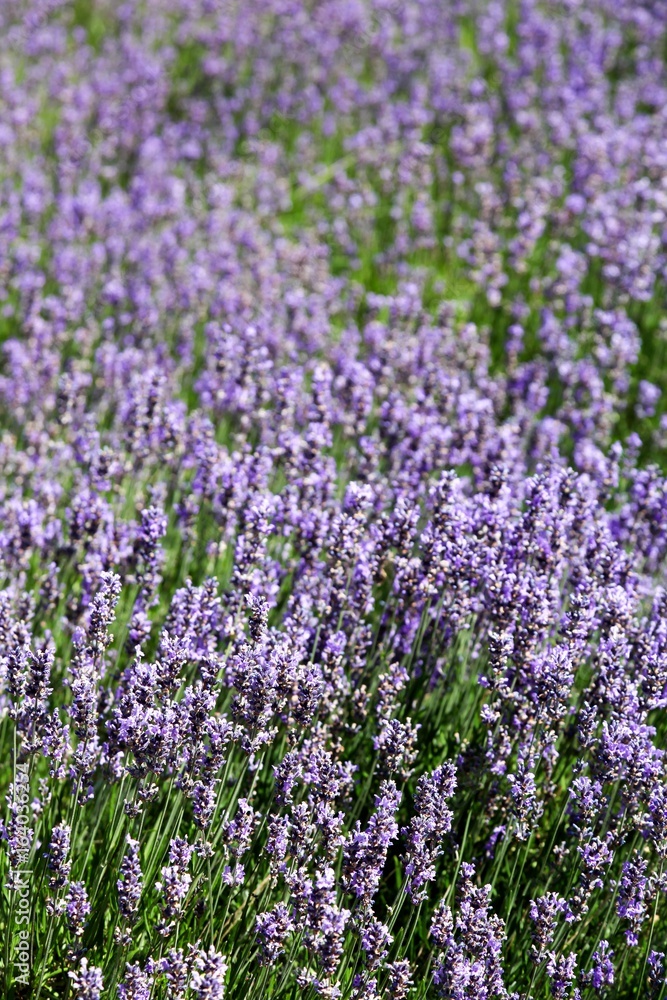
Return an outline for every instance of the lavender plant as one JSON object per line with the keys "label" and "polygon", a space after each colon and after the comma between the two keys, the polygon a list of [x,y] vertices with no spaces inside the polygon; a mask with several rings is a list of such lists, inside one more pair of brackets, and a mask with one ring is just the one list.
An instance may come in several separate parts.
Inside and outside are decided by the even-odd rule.
{"label": "lavender plant", "polygon": [[667,5],[666,1],[410,0],[89,0],[0,0],[0,758],[0,995],[8,1000],[315,1000],[665,1000],[667,937],[667,479],[667,321]]}

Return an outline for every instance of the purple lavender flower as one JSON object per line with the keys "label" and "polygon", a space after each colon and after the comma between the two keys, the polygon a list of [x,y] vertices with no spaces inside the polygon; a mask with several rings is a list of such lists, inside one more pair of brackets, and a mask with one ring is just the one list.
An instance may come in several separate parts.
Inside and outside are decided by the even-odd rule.
{"label": "purple lavender flower", "polygon": [[222,1000],[225,993],[226,976],[228,969],[228,964],[223,956],[212,947],[207,951],[197,948],[194,954],[192,963],[193,969],[190,981],[190,987],[195,997],[202,998],[202,1000]]}
{"label": "purple lavender flower", "polygon": [[647,903],[650,896],[650,887],[647,875],[648,863],[646,859],[636,856],[629,861],[624,862],[619,887],[616,909],[618,915],[630,923],[625,933],[628,946],[638,945],[638,933],[641,925],[648,916],[648,910]]}
{"label": "purple lavender flower", "polygon": [[123,981],[118,985],[118,995],[121,1000],[150,1000],[153,984],[153,977],[146,972],[142,970],[139,964],[130,964],[128,963],[126,967]]}
{"label": "purple lavender flower", "polygon": [[538,963],[542,958],[553,939],[558,920],[566,911],[566,902],[554,892],[547,892],[542,896],[530,901],[530,918],[534,925],[531,934],[533,941],[531,949],[531,957]]}
{"label": "purple lavender flower", "polygon": [[372,972],[380,966],[387,954],[393,940],[388,927],[372,917],[368,917],[363,923],[360,934],[362,948],[365,954],[368,967]]}
{"label": "purple lavender flower", "polygon": [[344,885],[367,905],[371,900],[378,888],[384,867],[389,847],[398,834],[398,826],[395,817],[401,797],[393,781],[385,781],[381,788],[380,795],[375,797],[376,811],[372,817],[366,830],[362,831],[359,823],[343,849],[343,859]]}
{"label": "purple lavender flower", "polygon": [[647,961],[648,967],[648,983],[651,996],[658,996],[664,983],[665,959],[665,953],[654,950],[650,951]]}
{"label": "purple lavender flower", "polygon": [[432,978],[440,995],[461,997],[462,999],[502,997],[506,996],[502,960],[502,946],[504,938],[504,922],[490,912],[491,885],[476,889],[472,881],[475,871],[474,865],[464,863],[461,867],[458,913],[455,921],[448,906],[441,901],[431,924],[431,934],[440,952]]}
{"label": "purple lavender flower", "polygon": [[445,802],[453,796],[456,786],[456,772],[453,764],[447,763],[435,769],[431,775],[424,775],[418,781],[414,804],[415,812],[409,826],[401,831],[409,844],[404,856],[407,890],[414,904],[427,898],[424,886],[436,877],[435,861],[442,852],[441,843],[451,829],[453,813]]}
{"label": "purple lavender flower", "polygon": [[67,824],[62,823],[52,829],[50,844],[47,854],[47,865],[50,872],[49,884],[52,888],[64,886],[68,880],[71,868],[71,859],[69,858],[71,829]]}
{"label": "purple lavender flower", "polygon": [[68,972],[69,977],[72,981],[72,986],[76,1000],[100,1000],[103,984],[102,970],[94,966],[89,966],[87,958],[84,956],[81,960],[78,970]]}
{"label": "purple lavender flower", "polygon": [[550,952],[547,965],[547,972],[550,982],[551,993],[555,1000],[565,1000],[570,994],[571,987],[576,977],[577,965],[577,954],[571,953],[567,956],[563,955],[559,956],[555,952]]}
{"label": "purple lavender flower", "polygon": [[289,908],[283,903],[279,903],[271,911],[259,914],[255,921],[255,933],[261,948],[261,960],[263,964],[273,964],[284,951],[285,944],[294,927]]}
{"label": "purple lavender flower", "polygon": [[260,642],[266,631],[268,619],[268,604],[263,598],[248,594],[245,599],[249,612],[249,630],[252,641],[256,643]]}
{"label": "purple lavender flower", "polygon": [[258,821],[258,817],[246,798],[239,798],[237,805],[237,812],[233,820],[229,821],[225,828],[225,838],[231,852],[234,856],[239,857],[247,851],[251,844],[254,831]]}
{"label": "purple lavender flower", "polygon": [[193,852],[193,848],[184,838],[175,838],[170,842],[169,853],[169,865],[163,866],[160,871],[161,880],[155,883],[155,888],[162,897],[163,921],[160,927],[160,932],[165,936],[169,935],[174,925],[174,918],[179,916],[188,893],[192,880],[192,875],[187,871]]}
{"label": "purple lavender flower", "polygon": [[419,725],[414,727],[409,719],[404,724],[396,720],[383,720],[378,734],[373,740],[373,747],[378,752],[381,770],[388,775],[395,774],[402,780],[407,780],[417,757],[416,741]]}
{"label": "purple lavender flower", "polygon": [[119,912],[127,923],[131,924],[136,921],[142,889],[143,874],[141,870],[139,854],[139,842],[128,836],[126,850],[120,866],[120,877],[117,882]]}
{"label": "purple lavender flower", "polygon": [[184,956],[182,949],[172,949],[157,963],[160,972],[166,980],[169,1000],[183,1000],[187,993],[190,973],[188,960]]}
{"label": "purple lavender flower", "polygon": [[614,952],[610,947],[609,942],[602,939],[592,957],[593,966],[592,970],[588,975],[590,983],[596,991],[599,991],[605,986],[614,984],[614,963],[613,965]]}
{"label": "purple lavender flower", "polygon": [[91,908],[86,888],[82,882],[70,882],[68,886],[65,901],[68,926],[72,934],[76,937],[82,937]]}
{"label": "purple lavender flower", "polygon": [[409,961],[404,959],[387,964],[386,968],[389,974],[389,978],[386,989],[389,1000],[407,1000],[413,983],[412,972]]}

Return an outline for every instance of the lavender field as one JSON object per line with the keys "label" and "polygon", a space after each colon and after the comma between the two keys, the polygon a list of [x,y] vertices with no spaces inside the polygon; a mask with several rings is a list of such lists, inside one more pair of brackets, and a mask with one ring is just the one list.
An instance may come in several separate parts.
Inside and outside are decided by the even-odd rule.
{"label": "lavender field", "polygon": [[667,0],[0,0],[0,999],[12,1000],[666,1000],[667,961]]}

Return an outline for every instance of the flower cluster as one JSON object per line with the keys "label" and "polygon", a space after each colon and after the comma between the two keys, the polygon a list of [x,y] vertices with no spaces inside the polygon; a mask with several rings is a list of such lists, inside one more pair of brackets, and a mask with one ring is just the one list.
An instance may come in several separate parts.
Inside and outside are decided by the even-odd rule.
{"label": "flower cluster", "polygon": [[0,787],[5,808],[0,827],[0,994],[22,1000],[12,972],[25,912],[30,923],[30,995],[37,1000],[349,999],[353,1000],[665,998],[667,813],[667,428],[664,295],[667,284],[667,6],[665,0],[308,0],[79,0],[0,2],[0,423]]}

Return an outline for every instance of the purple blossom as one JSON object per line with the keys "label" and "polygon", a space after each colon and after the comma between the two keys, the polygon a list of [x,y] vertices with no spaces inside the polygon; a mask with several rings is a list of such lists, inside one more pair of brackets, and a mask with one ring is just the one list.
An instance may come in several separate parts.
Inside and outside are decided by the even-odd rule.
{"label": "purple blossom", "polygon": [[94,966],[89,966],[87,958],[83,957],[77,970],[69,972],[69,977],[72,981],[72,986],[76,1000],[100,1000],[103,983],[102,969]]}
{"label": "purple blossom", "polygon": [[50,872],[49,884],[52,888],[64,886],[68,880],[71,868],[71,860],[69,856],[70,848],[70,828],[67,824],[61,823],[53,829],[47,855],[47,865]]}
{"label": "purple blossom", "polygon": [[555,952],[550,952],[547,964],[547,972],[550,982],[551,993],[555,1000],[564,1000],[569,996],[571,987],[576,977],[577,965],[577,957],[574,953],[558,956]]}
{"label": "purple blossom", "polygon": [[82,937],[86,923],[91,911],[87,890],[82,882],[70,882],[68,886],[65,901],[68,926],[72,934],[76,937]]}
{"label": "purple blossom", "polygon": [[453,764],[447,763],[435,769],[432,774],[422,776],[418,781],[414,804],[415,812],[409,826],[400,831],[409,843],[404,857],[408,891],[414,904],[427,898],[424,886],[436,876],[435,862],[442,851],[441,843],[450,831],[453,814],[451,809],[446,803],[454,794],[456,787],[456,772]]}
{"label": "purple blossom", "polygon": [[629,925],[624,933],[629,946],[638,945],[638,933],[641,926],[648,915],[647,903],[650,896],[650,885],[647,875],[648,863],[646,859],[636,856],[629,861],[623,863],[616,907],[617,915],[627,921]]}
{"label": "purple blossom", "polygon": [[223,956],[212,947],[207,951],[199,949],[195,953],[192,964],[193,968],[190,981],[190,987],[195,997],[207,1000],[221,1000],[224,996],[228,964]]}
{"label": "purple blossom", "polygon": [[258,914],[255,921],[255,933],[260,944],[263,963],[273,964],[284,951],[285,943],[294,928],[294,924],[291,917],[289,909],[285,904],[279,903],[269,912]]}
{"label": "purple blossom", "polygon": [[614,952],[610,947],[609,942],[602,939],[592,957],[593,966],[592,970],[589,974],[591,984],[596,991],[600,991],[605,986],[614,985],[614,963],[613,965]]}
{"label": "purple blossom", "polygon": [[160,932],[165,936],[169,935],[174,925],[173,920],[179,916],[181,912],[192,882],[192,876],[188,870],[193,851],[192,845],[182,838],[175,838],[170,841],[169,852],[169,864],[162,867],[160,871],[161,879],[155,883],[155,888],[162,898],[163,921],[160,927]]}
{"label": "purple blossom", "polygon": [[502,959],[502,946],[505,932],[503,921],[490,912],[491,886],[475,887],[472,880],[475,874],[475,866],[465,863],[461,867],[461,877],[457,915],[455,920],[450,909],[443,901],[438,908],[431,925],[431,934],[440,952],[432,977],[441,996],[454,996],[461,999],[506,997]]}
{"label": "purple blossom", "polygon": [[131,924],[136,921],[142,889],[143,876],[140,864],[139,851],[139,842],[128,836],[126,850],[120,866],[120,877],[117,882],[119,911],[124,920]]}
{"label": "purple blossom", "polygon": [[398,834],[399,829],[395,817],[401,797],[393,781],[385,781],[379,795],[375,797],[376,810],[364,831],[358,823],[343,849],[344,886],[365,903],[369,903],[378,888],[384,867],[389,847]]}
{"label": "purple blossom", "polygon": [[118,985],[118,993],[120,1000],[150,1000],[153,984],[153,977],[146,972],[142,970],[139,964],[130,964],[128,963],[126,967],[123,981]]}

